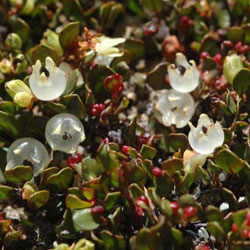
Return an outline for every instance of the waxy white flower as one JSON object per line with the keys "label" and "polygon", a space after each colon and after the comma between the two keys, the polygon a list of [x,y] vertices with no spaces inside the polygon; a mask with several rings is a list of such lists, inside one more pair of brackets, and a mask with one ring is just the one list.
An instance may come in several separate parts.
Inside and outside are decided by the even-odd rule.
{"label": "waxy white flower", "polygon": [[114,58],[115,57],[119,57],[123,55],[123,51],[122,53],[119,48],[116,48],[116,46],[120,44],[125,42],[127,40],[124,38],[112,38],[104,36],[102,36],[95,39],[95,48],[86,53],[86,56],[88,56],[95,53],[96,51],[96,56],[102,58],[103,61],[103,57],[110,57]]}
{"label": "waxy white flower", "polygon": [[33,172],[34,176],[36,176],[45,168],[46,168],[50,161],[50,158],[47,150],[43,144],[39,141],[35,139],[31,138],[20,138],[22,139],[18,139],[12,143],[8,150],[7,157],[7,163],[6,170],[12,169],[13,168],[19,165],[27,165],[33,168]]}
{"label": "waxy white flower", "polygon": [[192,149],[201,154],[210,154],[214,152],[215,148],[216,148],[222,145],[224,141],[224,133],[221,125],[217,120],[216,123],[215,123],[209,119],[209,117],[205,114],[201,114],[199,118],[198,123],[196,128],[191,124],[193,123],[189,123],[190,129],[191,129],[188,135],[188,137],[189,143],[192,148]]}
{"label": "waxy white flower", "polygon": [[99,40],[96,44],[95,49],[98,55],[101,56],[118,57],[122,56],[123,54],[119,49],[114,46],[116,46],[120,44],[125,42],[126,39],[124,38],[111,38],[103,36],[97,39]]}
{"label": "waxy white flower", "polygon": [[174,91],[176,90],[170,89],[172,90],[167,90],[159,91],[157,94],[157,99],[154,105],[154,114],[156,119],[161,123],[166,126],[169,126],[174,125],[178,128],[181,128],[187,125],[194,113],[195,109],[195,104],[193,99],[191,95],[187,93],[181,93]]}
{"label": "waxy white flower", "polygon": [[66,79],[65,75],[62,70],[57,67],[56,66],[53,60],[49,57],[47,57],[45,61],[45,65],[44,67],[40,61],[41,60],[37,60],[35,65],[33,67],[33,71],[29,79],[30,87],[34,95],[40,100],[45,101],[49,101],[54,100],[56,99],[62,95],[66,87]]}
{"label": "waxy white flower", "polygon": [[169,65],[168,68],[169,79],[171,87],[177,91],[183,93],[188,93],[194,90],[199,84],[199,72],[196,67],[196,63],[192,60],[191,59],[188,63],[186,56],[181,53],[177,53],[176,56],[176,66],[173,64]]}
{"label": "waxy white flower", "polygon": [[48,143],[54,151],[55,150],[65,152],[71,154],[75,152],[76,152],[78,145],[86,139],[84,128],[80,120],[75,116],[71,114],[67,113],[63,113],[54,116],[49,120],[46,126],[45,131],[45,136]]}

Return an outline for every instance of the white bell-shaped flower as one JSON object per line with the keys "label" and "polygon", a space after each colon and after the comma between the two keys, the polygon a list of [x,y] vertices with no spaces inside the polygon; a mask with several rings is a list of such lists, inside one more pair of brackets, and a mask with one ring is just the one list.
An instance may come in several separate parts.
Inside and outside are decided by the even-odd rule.
{"label": "white bell-shaped flower", "polygon": [[156,101],[154,104],[154,115],[157,120],[164,125],[167,126],[175,125],[177,128],[181,128],[187,125],[190,120],[192,117],[195,111],[195,104],[193,99],[191,95],[187,93],[181,93],[174,91],[176,90],[170,89],[172,90],[164,90],[158,91]]}
{"label": "white bell-shaped flower", "polygon": [[199,72],[197,69],[195,61],[191,60],[188,62],[186,56],[181,53],[177,53],[176,56],[176,66],[173,64],[169,65],[168,68],[169,79],[171,87],[177,91],[183,93],[188,93],[194,90],[199,84]]}
{"label": "white bell-shaped flower", "polygon": [[95,49],[97,53],[97,55],[102,56],[119,57],[123,55],[123,52],[120,52],[119,48],[114,47],[120,44],[125,42],[127,40],[124,38],[111,38],[104,36],[101,37],[97,39],[99,40],[96,44]]}
{"label": "white bell-shaped flower", "polygon": [[7,155],[7,163],[6,170],[8,170],[15,167],[19,165],[27,165],[33,168],[33,172],[34,176],[36,176],[49,164],[50,160],[50,158],[47,150],[43,144],[37,140],[32,138],[20,138],[22,139],[18,139],[12,143],[8,150]]}
{"label": "white bell-shaped flower", "polygon": [[215,148],[220,146],[223,144],[224,140],[224,133],[221,125],[217,120],[216,123],[215,123],[209,119],[209,117],[205,114],[201,114],[199,118],[198,123],[196,128],[191,124],[193,123],[189,123],[190,129],[188,136],[189,143],[192,148],[192,149],[201,154],[210,154],[214,152]]}
{"label": "white bell-shaped flower", "polygon": [[33,65],[33,71],[29,79],[30,87],[34,95],[40,100],[45,101],[49,101],[54,100],[61,96],[63,93],[66,87],[66,79],[65,75],[62,70],[57,67],[56,66],[53,60],[49,57],[47,57],[45,61],[45,67],[41,64],[40,60],[37,60],[35,65]]}
{"label": "white bell-shaped flower", "polygon": [[59,114],[52,117],[48,122],[46,126],[45,133],[46,139],[49,144],[53,150],[56,150],[64,152],[71,154],[75,152],[76,152],[78,146],[81,142],[85,140],[86,136],[85,135],[84,128],[80,120],[75,116],[71,114],[67,113],[62,113],[64,114]]}

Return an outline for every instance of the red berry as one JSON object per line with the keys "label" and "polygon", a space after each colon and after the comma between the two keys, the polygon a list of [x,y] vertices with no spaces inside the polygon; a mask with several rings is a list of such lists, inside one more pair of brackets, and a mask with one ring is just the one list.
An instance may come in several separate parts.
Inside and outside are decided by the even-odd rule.
{"label": "red berry", "polygon": [[250,233],[249,232],[247,229],[244,229],[243,231],[245,238],[249,238]]}
{"label": "red berry", "polygon": [[94,198],[89,201],[89,202],[94,205],[96,204],[96,199]]}
{"label": "red berry", "polygon": [[184,218],[184,220],[186,220],[192,217],[196,214],[196,208],[192,206],[187,206],[189,207],[184,208],[183,214]]}
{"label": "red berry", "polygon": [[129,154],[128,150],[129,152],[129,146],[124,145],[123,147],[122,145],[122,152],[126,154],[127,156]]}
{"label": "red berry", "polygon": [[206,59],[209,55],[209,53],[204,51],[200,54],[200,59]]}
{"label": "red berry", "polygon": [[109,142],[109,138],[106,138],[102,141],[106,144],[110,143]]}
{"label": "red berry", "polygon": [[200,248],[200,250],[210,250],[210,247],[208,245],[204,244],[202,244]]}
{"label": "red berry", "polygon": [[91,208],[91,213],[94,214],[99,214],[104,212],[105,210],[103,206],[97,205],[99,206],[95,206]]}
{"label": "red berry", "polygon": [[171,207],[174,213],[177,213],[179,209],[179,205],[178,202],[174,201],[172,202],[171,203]]}
{"label": "red berry", "polygon": [[91,110],[91,114],[95,116],[99,114],[99,110],[96,108],[92,108]]}
{"label": "red berry", "polygon": [[250,47],[247,45],[245,45],[241,47],[240,51],[241,53],[245,53],[249,51]]}
{"label": "red berry", "polygon": [[153,167],[152,171],[152,175],[156,177],[158,177],[162,176],[162,169],[158,167]]}
{"label": "red berry", "polygon": [[148,200],[145,196],[141,195],[142,196],[138,196],[136,202],[137,203],[142,202],[146,204],[148,204]]}
{"label": "red berry", "polygon": [[250,226],[250,214],[249,212],[246,216],[246,225],[249,226]]}
{"label": "red berry", "polygon": [[136,206],[136,212],[139,217],[142,217],[143,215],[143,210],[140,206]]}
{"label": "red berry", "polygon": [[78,153],[75,153],[68,157],[68,161],[67,161],[69,166],[71,167],[75,167],[74,166],[82,161],[82,155]]}
{"label": "red berry", "polygon": [[105,105],[101,103],[100,105],[99,103],[99,110],[100,112],[104,110],[105,109]]}
{"label": "red berry", "polygon": [[147,132],[145,133],[140,136],[139,135],[138,141],[142,144],[147,144],[151,136],[151,134]]}
{"label": "red berry", "polygon": [[235,45],[235,49],[239,52],[240,52],[242,46],[242,42],[240,41]]}
{"label": "red berry", "polygon": [[221,62],[222,55],[219,53],[217,53],[213,58],[216,63],[220,64]]}
{"label": "red berry", "polygon": [[190,18],[186,16],[183,16],[181,19],[180,24],[185,26],[189,25],[189,22]]}
{"label": "red berry", "polygon": [[154,22],[150,22],[148,23],[144,26],[143,31],[144,36],[153,36],[158,32],[159,28],[158,24]]}
{"label": "red berry", "polygon": [[120,92],[122,91],[124,86],[123,83],[123,79],[122,75],[118,74],[114,74],[112,75],[111,75],[105,78],[103,84],[104,84],[104,88],[109,91],[113,94],[118,93],[116,92]]}
{"label": "red berry", "polygon": [[233,47],[233,43],[229,40],[225,40],[224,42],[223,40],[223,44],[226,48],[230,48],[229,49]]}
{"label": "red berry", "polygon": [[232,229],[231,229],[233,232],[237,232],[238,230],[238,228],[236,224],[237,223],[233,223],[232,225]]}

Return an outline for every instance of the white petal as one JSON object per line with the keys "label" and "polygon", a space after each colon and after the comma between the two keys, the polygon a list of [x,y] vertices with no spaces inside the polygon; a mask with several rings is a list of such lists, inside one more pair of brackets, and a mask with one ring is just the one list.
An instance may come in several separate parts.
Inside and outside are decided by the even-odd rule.
{"label": "white petal", "polygon": [[98,38],[100,39],[100,43],[98,43],[95,45],[101,44],[102,47],[106,47],[106,48],[110,47],[114,47],[120,44],[125,42],[127,40],[124,38],[112,38],[101,36],[103,37]]}
{"label": "white petal", "polygon": [[173,65],[173,64],[168,66],[168,71],[170,84],[172,88],[179,92],[184,93],[188,93],[194,90],[199,84],[199,71],[197,70],[195,62],[191,59],[190,64],[188,63],[186,58],[183,54],[179,53],[177,53],[177,57],[176,62],[177,66],[181,66],[185,68],[185,72],[182,75],[178,68]]}

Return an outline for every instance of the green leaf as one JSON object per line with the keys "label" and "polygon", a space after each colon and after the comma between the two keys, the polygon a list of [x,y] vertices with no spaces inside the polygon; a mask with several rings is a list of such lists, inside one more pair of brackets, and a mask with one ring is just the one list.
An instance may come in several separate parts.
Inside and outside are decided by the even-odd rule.
{"label": "green leaf", "polygon": [[80,97],[76,94],[72,94],[72,95],[63,96],[60,101],[63,105],[67,107],[67,111],[72,114],[73,114],[79,118],[80,119],[84,119],[86,116],[86,110],[84,105]]}
{"label": "green leaf", "polygon": [[8,186],[0,185],[0,203],[3,203],[1,202],[6,201],[10,199],[14,192],[14,189],[13,188]]}
{"label": "green leaf", "polygon": [[179,150],[183,153],[187,148],[188,146],[188,139],[186,135],[182,133],[170,133],[167,138],[167,143],[171,151],[175,152]]}
{"label": "green leaf", "polygon": [[171,229],[171,234],[174,240],[177,245],[183,245],[184,241],[184,239],[183,235],[181,231],[173,227]]}
{"label": "green leaf", "polygon": [[63,55],[63,51],[60,45],[59,40],[59,35],[55,32],[49,29],[48,29],[44,32],[44,36],[45,36],[47,41],[46,41],[48,44],[50,46],[57,52],[59,56],[62,56]]}
{"label": "green leaf", "polygon": [[32,194],[28,200],[28,206],[32,209],[36,210],[47,204],[47,203],[49,200],[50,195],[49,191],[45,190],[42,190],[37,192],[33,194]]}
{"label": "green leaf", "polygon": [[224,230],[218,222],[212,221],[214,222],[209,222],[207,225],[207,229],[210,233],[211,234],[215,237],[217,241],[222,241],[224,238],[225,234]]}
{"label": "green leaf", "polygon": [[53,190],[60,191],[64,190],[64,189],[68,188],[72,180],[73,175],[73,171],[71,168],[67,167],[59,171],[58,173],[54,174],[47,178],[46,185],[47,186],[51,189]]}
{"label": "green leaf", "polygon": [[72,22],[67,24],[62,30],[59,35],[59,39],[61,47],[64,49],[70,46],[76,39],[79,34],[80,30],[80,22],[76,21],[78,22]]}
{"label": "green leaf", "polygon": [[119,160],[118,160],[116,155],[111,151],[109,145],[107,144],[103,144],[101,148],[98,153],[97,157],[96,158],[97,164],[99,165],[105,169],[110,170],[117,168],[120,164]]}
{"label": "green leaf", "polygon": [[180,188],[180,192],[183,193],[187,192],[189,188],[193,183],[195,179],[196,175],[194,172],[190,172],[186,173],[182,180]]}
{"label": "green leaf", "polygon": [[56,51],[50,46],[44,43],[42,43],[32,49],[31,54],[31,59],[33,64],[35,64],[36,61],[39,60],[43,63],[45,62],[46,57],[51,57],[57,65],[59,62],[60,58]]}
{"label": "green leaf", "polygon": [[180,171],[183,167],[183,165],[182,160],[177,158],[172,158],[174,159],[169,159],[164,161],[161,163],[161,167],[162,169],[167,171],[170,176],[172,176],[176,171]]}
{"label": "green leaf", "polygon": [[28,166],[24,166],[20,165],[5,171],[5,177],[7,181],[14,183],[21,183],[27,181],[28,181],[33,177],[33,173],[32,168]]}
{"label": "green leaf", "polygon": [[116,203],[120,196],[120,192],[111,192],[113,193],[108,193],[105,198],[104,201],[105,210],[109,210],[113,208],[113,207]]}
{"label": "green leaf", "polygon": [[73,223],[76,231],[89,231],[94,230],[98,228],[100,224],[96,223],[92,215],[91,210],[90,208],[84,208],[86,209],[78,210],[73,212]]}
{"label": "green leaf", "polygon": [[148,73],[147,78],[147,83],[155,90],[157,90],[166,89],[167,85],[166,83],[167,69],[168,63],[162,62],[164,63],[157,64],[155,68]]}
{"label": "green leaf", "polygon": [[91,207],[94,205],[90,202],[82,200],[77,196],[72,194],[68,194],[66,198],[66,206],[70,208],[71,209],[81,209]]}
{"label": "green leaf", "polygon": [[140,153],[144,159],[152,159],[156,156],[157,150],[154,148],[146,144],[143,144],[141,148]]}
{"label": "green leaf", "polygon": [[89,156],[85,158],[84,158],[82,162],[81,171],[82,169],[82,175],[84,179],[85,180],[89,181],[96,178],[97,177],[104,171],[103,167],[97,164],[96,160],[91,158]]}
{"label": "green leaf", "polygon": [[236,74],[233,80],[233,86],[236,92],[241,96],[247,91],[250,85],[250,70],[245,68],[243,68]]}
{"label": "green leaf", "polygon": [[16,16],[13,16],[11,19],[12,32],[14,32],[18,34],[21,38],[23,43],[25,43],[28,38],[29,38],[30,30],[29,26],[24,20],[20,18],[16,18]]}
{"label": "green leaf", "polygon": [[76,86],[78,80],[79,74],[79,73],[78,69],[76,69],[72,71],[69,75],[67,79],[66,88],[64,92],[64,95],[66,95],[73,91]]}
{"label": "green leaf", "polygon": [[236,223],[238,228],[240,228],[243,223],[246,219],[246,216],[248,211],[245,209],[241,210],[239,210],[233,213],[232,216],[235,223]]}
{"label": "green leaf", "polygon": [[244,166],[244,161],[239,158],[238,156],[228,149],[222,149],[215,154],[214,159],[216,165],[221,169],[229,173],[237,174]]}
{"label": "green leaf", "polygon": [[236,42],[241,41],[243,40],[244,32],[242,28],[240,27],[231,27],[227,29],[227,36],[228,40],[229,40],[235,43]]}
{"label": "green leaf", "polygon": [[8,113],[1,111],[0,112],[0,131],[10,134],[14,136],[17,136],[19,133],[19,127],[16,120],[10,115]]}
{"label": "green leaf", "polygon": [[231,210],[236,210],[238,208],[238,204],[237,199],[233,193],[233,192],[228,189],[224,188],[222,190],[222,194],[221,192],[223,199],[225,199],[227,201]]}
{"label": "green leaf", "polygon": [[129,53],[129,54],[133,60],[138,60],[143,58],[145,54],[145,46],[143,41],[141,40],[131,39],[127,39],[125,43],[124,42],[124,47]]}
{"label": "green leaf", "polygon": [[108,231],[104,230],[100,232],[101,237],[104,243],[104,250],[125,250],[126,248],[126,243],[124,237],[120,235],[115,235]]}
{"label": "green leaf", "polygon": [[208,205],[208,207],[207,207],[205,212],[206,214],[207,220],[210,221],[216,221],[218,222],[223,220],[223,213],[216,207],[212,205]]}
{"label": "green leaf", "polygon": [[90,87],[94,94],[95,98],[99,99],[97,100],[99,101],[103,101],[110,97],[110,95],[105,89],[103,83],[104,79],[108,76],[115,74],[115,71],[109,67],[108,66],[100,65],[95,65],[94,68],[89,71],[89,79]]}

